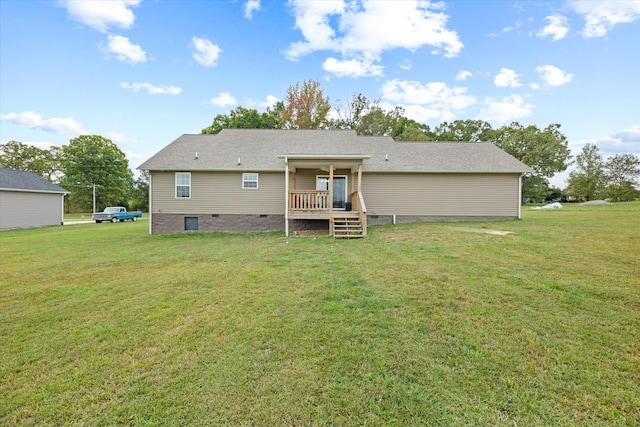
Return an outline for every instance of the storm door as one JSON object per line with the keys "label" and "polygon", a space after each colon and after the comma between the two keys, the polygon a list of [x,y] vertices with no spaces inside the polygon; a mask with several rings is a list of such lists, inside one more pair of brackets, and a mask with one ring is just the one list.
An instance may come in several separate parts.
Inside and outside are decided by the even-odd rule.
{"label": "storm door", "polygon": [[[347,200],[347,176],[333,176],[333,209],[345,209]],[[317,176],[316,181],[316,190],[323,191],[329,191],[329,176]]]}

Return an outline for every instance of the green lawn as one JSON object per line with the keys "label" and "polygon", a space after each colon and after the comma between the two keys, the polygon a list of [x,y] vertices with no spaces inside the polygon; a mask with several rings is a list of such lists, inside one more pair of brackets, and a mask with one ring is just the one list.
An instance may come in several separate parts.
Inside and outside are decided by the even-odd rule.
{"label": "green lawn", "polygon": [[[640,202],[606,206],[567,206],[560,211],[524,210],[524,220],[487,223],[419,224],[371,227],[367,239],[344,241],[327,238],[285,238],[281,233],[149,236],[148,221],[81,225],[0,232],[0,425],[376,425],[640,425]],[[460,231],[456,227],[513,231],[507,236]]]}

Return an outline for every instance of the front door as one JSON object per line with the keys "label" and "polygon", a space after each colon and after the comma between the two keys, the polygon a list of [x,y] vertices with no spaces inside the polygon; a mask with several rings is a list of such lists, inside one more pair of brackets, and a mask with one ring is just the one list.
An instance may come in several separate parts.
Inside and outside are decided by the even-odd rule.
{"label": "front door", "polygon": [[[333,176],[333,209],[346,209],[347,193],[347,176]],[[325,191],[329,191],[329,176],[317,176],[316,181],[316,190]]]}

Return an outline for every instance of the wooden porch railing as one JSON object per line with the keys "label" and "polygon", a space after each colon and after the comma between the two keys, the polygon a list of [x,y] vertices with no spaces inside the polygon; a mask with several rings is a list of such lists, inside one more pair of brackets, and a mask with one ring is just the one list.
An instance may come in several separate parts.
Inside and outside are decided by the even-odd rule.
{"label": "wooden porch railing", "polygon": [[289,209],[293,211],[325,211],[329,210],[329,191],[309,190],[291,190],[289,193]]}

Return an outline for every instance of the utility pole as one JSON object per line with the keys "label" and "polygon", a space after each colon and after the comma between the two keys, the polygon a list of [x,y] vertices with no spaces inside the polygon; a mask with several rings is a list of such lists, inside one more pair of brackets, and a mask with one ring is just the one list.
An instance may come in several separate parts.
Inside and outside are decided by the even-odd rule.
{"label": "utility pole", "polygon": [[96,184],[94,183],[92,184],[93,202],[93,208],[92,212],[95,213],[96,211],[96,193],[95,195]]}

